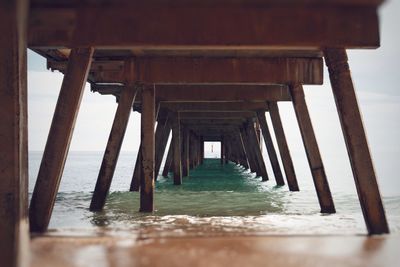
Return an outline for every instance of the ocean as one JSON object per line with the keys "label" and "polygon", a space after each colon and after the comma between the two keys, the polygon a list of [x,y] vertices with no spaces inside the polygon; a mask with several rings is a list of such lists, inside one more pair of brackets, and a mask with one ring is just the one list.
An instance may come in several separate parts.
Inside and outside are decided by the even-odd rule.
{"label": "ocean", "polygon": [[[307,170],[296,170],[301,192],[289,192],[287,186],[276,187],[273,176],[269,168],[270,180],[265,182],[240,166],[232,163],[222,166],[217,158],[206,159],[203,165],[191,171],[189,177],[184,177],[182,186],[173,186],[172,177],[165,178],[160,175],[156,181],[155,204],[155,213],[139,213],[139,192],[128,192],[136,156],[136,152],[121,152],[106,205],[103,212],[92,212],[88,209],[102,159],[103,152],[70,152],[67,161],[49,227],[50,232],[60,232],[74,234],[88,233],[97,234],[114,234],[127,233],[138,234],[144,237],[188,235],[192,236],[219,235],[281,235],[292,234],[296,235],[313,234],[331,235],[340,234],[350,235],[367,233],[354,186],[349,190],[349,184],[354,184],[352,177],[342,177],[338,179],[329,179],[337,213],[329,215],[321,214],[311,176]],[[382,196],[391,233],[400,233],[400,195]],[[33,190],[43,152],[29,152],[29,170],[30,174],[29,189],[30,195]]]}

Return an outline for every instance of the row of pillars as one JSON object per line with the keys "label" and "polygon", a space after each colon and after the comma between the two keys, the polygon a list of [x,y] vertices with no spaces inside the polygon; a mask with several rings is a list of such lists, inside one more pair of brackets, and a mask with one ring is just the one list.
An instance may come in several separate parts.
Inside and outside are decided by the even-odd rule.
{"label": "row of pillars", "polygon": [[[1,181],[1,225],[2,236],[13,244],[20,239],[20,230],[26,229],[27,207],[27,164],[26,57],[26,47],[17,49],[13,46],[1,57],[8,60],[7,68],[1,67],[1,111],[2,125],[10,125],[1,129],[2,143],[1,157],[3,177],[11,177]],[[59,96],[29,210],[29,224],[31,232],[42,232],[46,230],[52,213],[71,139],[93,53],[93,48],[78,48],[72,50]],[[369,234],[388,233],[388,227],[381,199],[349,70],[346,53],[343,49],[325,50],[325,56],[329,71],[336,103],[362,209]],[[91,205],[91,210],[99,210],[103,207],[112,179],[126,127],[137,90],[133,61],[127,60],[125,64],[125,88],[121,95],[96,186]],[[136,177],[136,187],[140,185],[141,204],[140,211],[150,211],[154,210],[155,152],[156,145],[154,130],[156,111],[154,87],[143,87],[142,96],[141,143],[140,154],[140,175]],[[321,207],[321,212],[335,212],[326,176],[305,102],[302,85],[289,85],[293,103]],[[251,149],[257,146],[257,138],[253,126],[240,128],[237,138],[243,145],[242,155],[246,154],[249,167],[262,176],[264,180],[268,179],[258,150]],[[281,154],[288,182],[290,189],[294,191],[298,188],[287,146],[283,140],[284,133],[282,127],[275,122],[281,119],[276,115],[271,115]],[[178,114],[172,121],[173,142],[172,157],[175,184],[181,184],[182,165],[179,159],[182,155],[180,140],[173,137],[182,135]],[[201,141],[194,146],[195,155],[190,163],[194,166],[201,161]],[[277,103],[271,103],[269,110],[271,114],[278,114]],[[225,146],[230,156],[234,146]],[[283,183],[276,168],[277,183]],[[261,127],[265,120],[261,119],[260,123]],[[267,131],[263,131],[264,139]],[[266,143],[270,142],[268,136]]]}
{"label": "row of pillars", "polygon": [[[46,230],[49,222],[58,190],[76,119],[92,58],[93,48],[76,48],[72,50],[62,85],[29,210],[29,225],[28,221],[28,186],[27,61],[27,24],[23,18],[27,18],[28,6],[26,1],[7,2],[1,4],[0,13],[1,20],[0,31],[3,35],[0,39],[0,57],[2,61],[0,68],[0,117],[1,121],[0,134],[0,171],[1,175],[0,186],[0,257],[4,266],[27,266],[26,262],[29,242],[28,227],[33,232],[42,232]],[[369,234],[380,234],[389,232],[386,218],[380,194],[350,73],[346,51],[342,48],[330,48],[323,51],[326,63],[328,67],[334,96],[361,206]],[[147,201],[141,208],[148,211],[153,207],[155,147],[154,132],[155,111],[154,88],[146,88],[142,95],[143,107],[142,116],[141,177],[140,175],[141,198]],[[121,142],[125,129],[117,129],[128,117],[137,91],[133,84],[135,78],[131,63],[127,62],[125,90],[120,100],[112,131],[116,135],[110,135],[102,164],[102,173],[113,173]],[[316,186],[326,190],[325,175],[322,163],[319,157],[315,158],[319,153],[315,142],[308,138],[314,135],[310,130],[310,123],[300,111],[305,108],[303,93],[300,85],[292,85],[291,89],[297,117],[301,125],[304,144],[309,147],[307,155],[312,171]],[[112,180],[102,179],[105,183],[99,183],[99,195],[108,193],[107,186]],[[284,165],[287,179],[295,180],[290,171],[293,167]],[[282,135],[284,130],[274,127],[277,136]],[[281,157],[286,157],[288,151],[286,147],[281,153]],[[280,139],[277,146],[282,147]],[[270,112],[275,107],[271,105]],[[328,200],[326,207],[330,207]]]}

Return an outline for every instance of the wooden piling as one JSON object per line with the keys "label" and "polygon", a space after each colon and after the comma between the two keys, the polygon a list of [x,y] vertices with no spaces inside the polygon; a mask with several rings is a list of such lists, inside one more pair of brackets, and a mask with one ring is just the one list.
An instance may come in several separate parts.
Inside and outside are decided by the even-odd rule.
{"label": "wooden piling", "polygon": [[287,143],[284,131],[281,120],[278,106],[276,102],[269,102],[269,111],[278,146],[280,153],[281,159],[284,169],[286,176],[287,183],[290,191],[299,191],[299,188],[294,168],[292,160],[289,149]]}
{"label": "wooden piling", "polygon": [[181,185],[182,183],[182,177],[181,156],[181,150],[180,125],[179,112],[178,112],[176,113],[175,113],[172,119],[172,141],[171,143],[173,147],[173,159],[174,185]]}
{"label": "wooden piling", "polygon": [[294,85],[290,85],[289,87],[292,98],[292,101],[299,126],[308,161],[312,175],[314,183],[322,213],[336,213],[335,208],[325,171],[314,132],[305,99],[302,85],[298,84]]}
{"label": "wooden piling", "polygon": [[[168,116],[167,116],[163,119],[158,120],[157,128],[159,124],[161,128],[162,127],[161,133],[159,138],[159,142],[156,142],[155,166],[155,177],[156,181],[158,176],[161,165],[168,141],[169,135],[171,130],[169,125]],[[157,130],[156,132],[156,139],[157,137]]]}
{"label": "wooden piling", "polygon": [[154,196],[155,180],[154,176],[155,158],[155,137],[154,133],[155,117],[155,90],[154,86],[144,86],[142,90],[142,99],[141,140],[142,144],[141,151],[141,166],[142,168],[140,196],[140,212],[152,212],[154,209]]}
{"label": "wooden piling", "polygon": [[328,67],[332,87],[344,137],[349,157],[357,190],[366,225],[369,234],[378,234],[389,233],[389,229],[377,182],[375,173],[361,116],[349,68],[347,54],[345,49],[332,49],[324,50],[325,60]]}
{"label": "wooden piling", "polygon": [[182,136],[182,148],[183,152],[182,163],[182,174],[184,177],[189,176],[189,145],[190,147],[189,130],[185,128],[182,131],[183,135]]}
{"label": "wooden piling", "polygon": [[173,145],[172,140],[171,140],[167,155],[167,156],[163,170],[162,175],[164,177],[168,177],[168,174],[172,164],[173,160]]}
{"label": "wooden piling", "polygon": [[256,163],[258,166],[260,173],[261,178],[262,176],[262,181],[267,181],[269,180],[264,160],[261,153],[260,144],[259,144],[257,135],[256,130],[252,121],[249,121],[246,128],[251,147],[252,150],[253,148]]}
{"label": "wooden piling", "polygon": [[122,144],[134,101],[137,91],[134,82],[135,77],[134,74],[134,64],[132,60],[127,60],[125,63],[124,69],[126,80],[125,87],[120,97],[117,109],[103,158],[90,206],[90,211],[99,211],[103,209],[112,180]]}
{"label": "wooden piling", "polygon": [[220,164],[223,165],[224,163],[225,151],[224,151],[225,149],[225,145],[224,138],[225,137],[221,136],[220,147]]}
{"label": "wooden piling", "polygon": [[0,253],[1,265],[9,267],[29,267],[29,252],[28,197],[28,124],[27,103],[27,54],[26,33],[28,13],[28,1],[18,0],[16,1],[0,1],[0,57],[1,61],[0,70],[0,148],[0,168],[1,172],[0,187]]}
{"label": "wooden piling", "polygon": [[245,128],[240,128],[239,133],[240,138],[243,148],[245,152],[246,157],[249,164],[250,170],[253,173],[257,173],[258,168],[255,164],[254,158],[248,142],[247,139],[247,135],[245,130],[243,129]]}
{"label": "wooden piling", "polygon": [[44,152],[34,190],[32,195],[29,214],[31,232],[45,232],[48,226],[61,179],[72,136],[84,89],[94,50],[93,48],[77,48],[72,50],[69,58],[68,67],[64,77],[58,99]]}
{"label": "wooden piling", "polygon": [[265,111],[258,111],[257,114],[259,125],[261,129],[262,135],[263,135],[269,157],[274,174],[277,186],[282,186],[285,184],[279,163],[270,133],[267,123],[265,115]]}
{"label": "wooden piling", "polygon": [[201,153],[200,151],[201,156],[200,160],[200,164],[203,164],[204,160],[204,140],[202,135],[200,138],[201,146],[200,144],[200,149]]}
{"label": "wooden piling", "polygon": [[141,142],[139,146],[139,147],[135,164],[132,179],[131,178],[130,191],[132,192],[138,192],[140,188],[141,166],[141,146],[142,148]]}

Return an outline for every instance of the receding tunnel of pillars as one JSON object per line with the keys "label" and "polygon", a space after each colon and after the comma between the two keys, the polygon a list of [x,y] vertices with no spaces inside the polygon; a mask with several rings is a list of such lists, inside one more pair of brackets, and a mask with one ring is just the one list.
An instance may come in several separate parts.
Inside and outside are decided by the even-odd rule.
{"label": "receding tunnel of pillars", "polygon": [[[150,212],[154,211],[154,182],[160,170],[161,163],[166,147],[169,132],[172,131],[172,141],[168,151],[163,175],[172,170],[174,185],[182,184],[182,176],[189,175],[191,169],[201,164],[204,154],[203,144],[205,140],[218,140],[222,142],[222,161],[231,161],[242,165],[258,175],[265,181],[269,179],[260,148],[261,135],[265,141],[277,186],[285,183],[264,113],[269,112],[278,146],[289,191],[299,191],[298,184],[278,109],[278,101],[292,101],[322,213],[335,213],[335,208],[305,99],[301,80],[310,84],[319,84],[322,80],[321,59],[296,65],[296,61],[290,61],[292,66],[304,70],[311,66],[312,72],[304,72],[302,77],[297,77],[292,70],[285,68],[287,64],[279,65],[275,59],[263,59],[264,63],[275,68],[268,77],[263,73],[240,78],[247,82],[239,85],[229,72],[221,72],[220,83],[215,83],[214,75],[201,64],[197,71],[208,73],[199,80],[199,75],[191,76],[192,83],[185,84],[185,72],[178,66],[170,76],[152,74],[157,82],[137,84],[135,64],[134,59],[126,59],[124,63],[122,83],[91,82],[92,90],[101,94],[114,94],[119,102],[89,209],[97,212],[103,209],[113,176],[126,128],[132,109],[141,113],[141,144],[130,188],[133,192],[140,190],[140,212]],[[31,232],[42,232],[47,229],[62,173],[83,89],[89,71],[93,49],[73,49],[70,55],[59,98],[32,198],[29,213]],[[330,75],[336,103],[362,209],[369,234],[385,233],[389,231],[367,144],[347,62],[347,55],[343,49],[328,49],[324,52]],[[228,61],[230,67],[243,63]],[[255,126],[258,124],[261,130],[259,134]],[[256,83],[261,76],[263,83]],[[145,78],[151,80],[152,75]]]}

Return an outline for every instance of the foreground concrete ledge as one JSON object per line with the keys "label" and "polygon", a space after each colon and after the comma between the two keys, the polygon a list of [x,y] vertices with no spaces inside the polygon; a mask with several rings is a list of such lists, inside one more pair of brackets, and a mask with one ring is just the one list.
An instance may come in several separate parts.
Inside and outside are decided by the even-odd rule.
{"label": "foreground concrete ledge", "polygon": [[50,235],[33,237],[31,243],[31,267],[62,266],[178,266],[287,266],[397,266],[400,261],[398,250],[400,246],[400,235],[393,234],[373,237],[363,236],[238,236],[212,237],[180,237],[141,239],[134,235],[128,236],[58,236]]}

